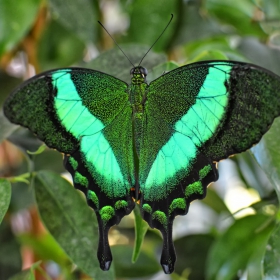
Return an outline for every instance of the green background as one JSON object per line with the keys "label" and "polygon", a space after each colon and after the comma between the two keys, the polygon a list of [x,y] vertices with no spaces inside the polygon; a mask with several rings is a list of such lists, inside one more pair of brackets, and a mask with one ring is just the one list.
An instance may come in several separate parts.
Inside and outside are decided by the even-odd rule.
{"label": "green background", "polygon": [[[222,162],[220,166],[220,180],[209,187],[206,199],[192,203],[189,214],[185,217],[179,217],[175,220],[174,233],[177,261],[173,275],[163,275],[158,261],[160,256],[161,238],[158,231],[149,230],[141,247],[147,224],[140,219],[137,211],[125,219],[110,231],[110,239],[114,260],[110,272],[105,273],[100,270],[95,250],[98,238],[96,220],[93,212],[85,203],[84,197],[59,175],[64,172],[61,153],[47,149],[38,149],[41,143],[26,130],[10,124],[0,111],[0,169],[1,175],[0,188],[0,279],[152,279],[156,275],[162,279],[205,279],[209,280],[246,279],[280,279],[280,235],[278,202],[280,197],[280,157],[279,148],[280,122],[278,118],[258,145],[247,152]],[[163,0],[121,0],[117,1],[69,0],[0,0],[0,99],[1,105],[13,88],[36,73],[55,68],[71,66],[89,67],[115,76],[129,83],[131,65],[96,21],[101,21],[133,63],[137,64],[162,31],[173,13],[174,19],[164,34],[141,63],[149,70],[148,81],[176,67],[197,61],[226,59],[250,62],[266,68],[280,75],[280,0],[207,0],[203,1]],[[240,204],[246,197],[250,197],[246,206]],[[131,264],[132,255],[138,260]],[[21,273],[22,267],[30,268]],[[138,230],[134,234],[134,224]],[[133,250],[136,235],[136,246]]]}

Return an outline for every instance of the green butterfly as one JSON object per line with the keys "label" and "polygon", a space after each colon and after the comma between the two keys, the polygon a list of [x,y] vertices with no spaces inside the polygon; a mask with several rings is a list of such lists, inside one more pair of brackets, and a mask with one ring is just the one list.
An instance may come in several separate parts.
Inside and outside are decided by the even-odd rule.
{"label": "green butterfly", "polygon": [[72,175],[75,187],[85,193],[89,206],[94,209],[98,220],[100,238],[98,256],[102,270],[109,270],[112,259],[108,239],[108,230],[133,210],[135,203],[139,203],[143,218],[151,227],[160,230],[163,236],[163,245],[161,263],[165,273],[172,273],[176,257],[172,237],[172,224],[176,215],[185,215],[192,200],[205,198],[207,185],[218,179],[218,171],[215,163],[233,154],[243,152],[259,141],[276,117],[280,115],[280,77],[264,69],[254,65],[231,61],[206,61],[180,67],[161,76],[149,84],[146,82],[147,70],[141,66],[131,68],[131,85],[112,76],[95,70],[80,68],[68,68],[49,71],[31,78],[15,90],[6,101],[4,107],[5,116],[12,122],[27,127],[49,146],[65,154],[65,167]]}

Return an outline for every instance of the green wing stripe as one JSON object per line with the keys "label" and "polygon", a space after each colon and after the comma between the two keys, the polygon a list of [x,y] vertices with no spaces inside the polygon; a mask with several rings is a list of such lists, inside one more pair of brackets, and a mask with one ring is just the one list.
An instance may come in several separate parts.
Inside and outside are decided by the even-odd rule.
{"label": "green wing stripe", "polygon": [[242,152],[248,149],[254,144],[258,142],[271,125],[275,117],[279,116],[280,104],[280,78],[275,74],[255,65],[245,63],[228,61],[223,63],[231,66],[230,78],[228,80],[227,86],[230,96],[230,101],[227,112],[218,132],[212,140],[208,142],[204,148],[205,154],[214,161],[218,161],[227,157],[233,154]]}
{"label": "green wing stripe", "polygon": [[192,159],[194,159],[196,155],[197,149],[193,141],[189,138],[180,133],[175,132],[168,142],[166,143],[158,153],[156,158],[152,166],[146,181],[144,190],[145,194],[145,199],[154,200],[161,199],[167,195],[179,182],[183,178],[187,171],[186,168],[188,166]]}
{"label": "green wing stripe", "polygon": [[62,124],[66,129],[70,133],[80,140],[80,149],[85,163],[92,176],[95,178],[98,185],[110,198],[115,197],[121,197],[127,195],[128,183],[124,178],[114,153],[109,143],[103,134],[104,124],[89,111],[88,108],[83,105],[83,101],[78,92],[71,78],[71,69],[67,72],[63,71],[58,71],[52,75],[53,85],[57,90],[57,93],[54,104],[58,116]]}
{"label": "green wing stripe", "polygon": [[196,146],[201,147],[215,132],[225,113],[228,102],[228,93],[225,84],[225,82],[229,79],[231,66],[221,65],[218,67],[211,67],[200,91],[196,99],[196,102],[189,110],[175,125],[175,130],[189,137],[194,142]]}
{"label": "green wing stripe", "polygon": [[166,143],[159,151],[152,165],[145,183],[141,182],[144,187],[145,199],[150,200],[157,200],[166,197],[180,182],[191,171],[192,163],[196,156],[199,148],[208,140],[212,137],[225,113],[228,103],[228,96],[226,84],[230,74],[231,66],[223,65],[216,67],[210,67],[209,72],[196,98],[195,104],[191,106],[189,110],[175,123],[174,127],[176,131]]}
{"label": "green wing stripe", "polygon": [[[101,121],[91,114],[87,108],[83,105],[82,100],[77,91],[74,84],[71,79],[71,73],[65,73],[65,69],[64,71],[58,71],[52,75],[53,82],[53,86],[57,88],[57,95],[55,98],[55,102],[54,104],[58,115],[62,123],[67,130],[73,134],[76,138],[80,138],[82,136],[92,134],[97,132],[104,128],[104,126]],[[91,120],[89,125],[89,120]]]}
{"label": "green wing stripe", "polygon": [[90,136],[84,136],[81,141],[81,149],[83,152],[85,159],[87,168],[93,176],[100,187],[110,198],[117,197],[121,197],[126,195],[129,187],[127,180],[125,180],[123,176],[118,162],[117,161],[113,151],[108,142],[101,131]]}

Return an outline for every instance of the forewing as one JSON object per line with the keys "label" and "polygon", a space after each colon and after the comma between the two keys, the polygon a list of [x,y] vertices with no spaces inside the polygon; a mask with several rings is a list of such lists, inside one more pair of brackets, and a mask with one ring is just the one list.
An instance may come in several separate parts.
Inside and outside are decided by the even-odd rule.
{"label": "forewing", "polygon": [[252,145],[258,143],[269,128],[276,117],[280,115],[280,77],[265,69],[255,65],[236,62],[227,62],[231,68],[230,75],[227,84],[227,90],[230,95],[229,104],[224,118],[214,138],[205,145],[205,152],[212,160],[217,161],[228,157],[233,154],[242,152],[252,147]]}
{"label": "forewing", "polygon": [[111,76],[94,70],[74,68],[68,68],[51,71],[41,74],[27,81],[14,92],[7,100],[4,107],[5,115],[13,122],[27,127],[49,146],[65,154],[65,166],[72,175],[75,187],[83,191],[90,206],[94,208],[99,222],[100,239],[98,255],[102,269],[108,269],[112,260],[107,237],[108,231],[111,226],[118,223],[123,216],[131,212],[134,206],[130,193],[130,189],[134,184],[134,164],[132,150],[132,133],[131,110],[127,92],[127,84]]}

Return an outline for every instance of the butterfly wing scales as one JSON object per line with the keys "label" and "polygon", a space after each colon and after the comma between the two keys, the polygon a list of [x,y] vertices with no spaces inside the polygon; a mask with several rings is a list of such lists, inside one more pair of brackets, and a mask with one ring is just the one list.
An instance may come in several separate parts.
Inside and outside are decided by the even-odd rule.
{"label": "butterfly wing scales", "polygon": [[263,68],[254,65],[238,62],[225,62],[232,67],[229,81],[228,82],[228,90],[231,95],[227,112],[223,125],[213,140],[206,144],[205,148],[205,152],[212,160],[217,161],[228,157],[233,154],[242,152],[250,148],[254,144],[258,143],[264,134],[269,128],[275,118],[279,116],[280,106],[279,100],[280,96],[280,77]]}
{"label": "butterfly wing scales", "polygon": [[[269,111],[273,108],[262,98],[262,82],[259,78],[265,78],[269,85],[265,86],[266,90],[266,98],[274,94],[274,90],[280,92],[279,77],[269,72],[262,73],[263,69],[246,64],[224,61],[216,61],[191,64],[174,70],[158,78],[150,84],[145,107],[145,115],[143,123],[143,137],[140,158],[140,186],[142,191],[141,206],[144,219],[153,227],[157,228],[163,233],[164,241],[161,263],[165,272],[170,273],[174,269],[175,255],[172,240],[172,225],[174,217],[179,214],[186,214],[191,200],[205,197],[207,185],[218,179],[218,173],[213,161],[225,158],[234,153],[243,151],[249,148],[260,139],[279,111],[278,105],[273,106],[275,114]],[[243,96],[247,96],[247,103],[250,98],[263,101],[253,104],[258,104],[253,110],[259,109],[267,115],[262,123],[259,114],[246,113],[246,123],[253,123],[249,126],[253,129],[248,138],[248,127],[239,126],[237,120],[246,109],[246,104],[236,104],[242,100]],[[237,130],[233,141],[229,138]],[[254,81],[258,76],[259,82]],[[258,115],[259,119],[255,119]]]}
{"label": "butterfly wing scales", "polygon": [[[148,223],[162,232],[164,240],[161,262],[165,272],[169,273],[173,270],[176,257],[172,240],[172,224],[175,216],[186,214],[191,201],[205,197],[206,188],[209,183],[218,179],[218,172],[213,162],[217,161],[237,152],[242,152],[258,142],[280,110],[279,106],[280,78],[272,73],[256,66],[237,62],[223,61],[212,61],[192,64],[178,68],[158,78],[149,85],[143,118],[141,131],[133,135],[131,118],[132,112],[125,83],[113,77],[100,72],[86,69],[65,69],[50,71],[37,76],[20,86],[6,101],[4,109],[6,116],[13,122],[27,127],[49,146],[65,153],[65,165],[72,175],[75,186],[86,194],[89,205],[95,209],[99,223],[100,239],[98,256],[103,269],[109,269],[111,257],[107,236],[110,226],[119,222],[122,217],[130,212],[134,207],[130,187],[140,184],[140,203],[143,216]],[[136,145],[139,153],[139,166],[135,167],[134,149]],[[139,167],[139,180],[134,177]],[[103,173],[109,162],[110,169]]]}
{"label": "butterfly wing scales", "polygon": [[36,76],[20,85],[6,100],[4,106],[4,112],[7,118],[12,122],[16,124],[19,124],[30,129],[34,133],[50,147],[55,148],[62,152],[67,153],[73,152],[78,145],[78,140],[63,127],[60,123],[54,108],[53,106],[55,91],[52,85],[51,73],[44,73]]}
{"label": "butterfly wing scales", "polygon": [[107,237],[109,228],[120,221],[123,216],[129,214],[135,206],[129,191],[135,180],[132,141],[131,108],[128,100],[127,85],[123,82],[107,74],[87,69],[69,68],[46,72],[37,76],[25,83],[13,93],[6,102],[4,108],[6,116],[13,122],[27,127],[49,146],[66,154],[64,161],[66,167],[72,175],[75,187],[83,191],[87,198],[88,203],[95,211],[98,219],[100,235],[98,255],[101,267],[105,270],[109,269],[112,258]]}

